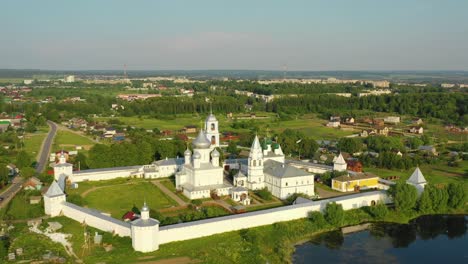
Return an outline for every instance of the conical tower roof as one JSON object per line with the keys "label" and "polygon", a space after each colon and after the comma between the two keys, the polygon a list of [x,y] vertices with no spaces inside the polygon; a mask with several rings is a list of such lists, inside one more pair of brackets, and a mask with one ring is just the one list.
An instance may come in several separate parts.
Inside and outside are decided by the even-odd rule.
{"label": "conical tower roof", "polygon": [[59,184],[55,181],[53,181],[53,182],[45,194],[45,196],[49,197],[53,197],[57,196],[64,195],[64,193],[62,189],[60,188]]}
{"label": "conical tower roof", "polygon": [[249,156],[251,157],[256,156],[263,156],[261,144],[260,143],[257,135],[255,135],[255,137],[251,147]]}
{"label": "conical tower roof", "polygon": [[407,181],[407,183],[419,184],[423,183],[427,183],[427,182],[418,166],[413,173]]}
{"label": "conical tower roof", "polygon": [[337,158],[334,163],[337,164],[346,164],[346,162],[343,157],[341,153],[340,153],[338,157]]}

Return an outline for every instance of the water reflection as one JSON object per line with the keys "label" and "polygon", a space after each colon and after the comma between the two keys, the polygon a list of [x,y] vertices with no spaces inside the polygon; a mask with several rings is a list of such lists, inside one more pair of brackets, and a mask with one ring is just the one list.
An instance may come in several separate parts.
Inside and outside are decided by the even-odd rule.
{"label": "water reflection", "polygon": [[467,231],[468,216],[451,216],[436,215],[419,217],[408,224],[379,223],[371,225],[370,230],[343,236],[341,231],[328,232],[317,236],[308,243],[298,246],[293,257],[295,263],[310,263],[319,260],[329,262],[378,263],[418,263],[423,259],[430,263],[438,262],[464,261],[468,260],[468,241],[465,235]]}

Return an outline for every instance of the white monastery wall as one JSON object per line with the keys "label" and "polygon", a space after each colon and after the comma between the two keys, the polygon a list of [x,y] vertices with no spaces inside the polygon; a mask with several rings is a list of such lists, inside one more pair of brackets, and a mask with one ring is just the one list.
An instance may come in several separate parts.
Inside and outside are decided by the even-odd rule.
{"label": "white monastery wall", "polygon": [[105,169],[97,171],[93,170],[85,170],[81,172],[75,172],[71,177],[72,182],[94,181],[105,180],[109,180],[117,178],[129,177],[135,175],[141,177],[143,172],[137,171],[139,167],[128,167],[120,169]]}
{"label": "white monastery wall", "polygon": [[75,220],[81,223],[85,223],[90,226],[107,232],[113,233],[120,236],[131,236],[131,227],[130,223],[127,223],[105,215],[96,210],[85,208],[66,202],[62,203],[62,211],[63,215],[67,217]]}
{"label": "white monastery wall", "polygon": [[342,205],[344,210],[353,209],[371,205],[374,202],[382,201],[388,203],[389,199],[384,191],[373,191],[317,201],[312,201],[308,203],[299,204],[264,210],[236,215],[232,215],[228,216],[209,219],[160,227],[159,234],[159,244],[163,244],[172,242],[197,238],[211,235],[221,233],[260,226],[273,224],[279,222],[288,221],[307,217],[309,212],[314,211],[323,211],[328,203],[335,202]]}

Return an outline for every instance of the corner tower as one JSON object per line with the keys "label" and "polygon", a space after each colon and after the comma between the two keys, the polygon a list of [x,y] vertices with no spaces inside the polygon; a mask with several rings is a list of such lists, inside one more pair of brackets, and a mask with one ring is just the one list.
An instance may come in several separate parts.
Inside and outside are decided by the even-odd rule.
{"label": "corner tower", "polygon": [[149,252],[153,251],[158,250],[159,246],[159,221],[155,219],[150,218],[149,209],[145,202],[141,210],[141,218],[136,220],[131,223],[131,230],[132,246],[136,251],[145,252]]}

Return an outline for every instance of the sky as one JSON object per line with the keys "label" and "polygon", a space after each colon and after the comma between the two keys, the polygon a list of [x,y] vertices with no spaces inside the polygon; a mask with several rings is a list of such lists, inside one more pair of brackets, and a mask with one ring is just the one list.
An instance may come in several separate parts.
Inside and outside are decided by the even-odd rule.
{"label": "sky", "polygon": [[282,0],[212,0],[170,0],[164,1],[152,0],[84,0],[74,1],[52,0],[0,0],[0,68],[7,69],[96,70],[121,70],[126,63],[128,70],[203,70],[207,69],[300,70],[320,71],[325,70],[468,70],[468,0],[462,0]]}

